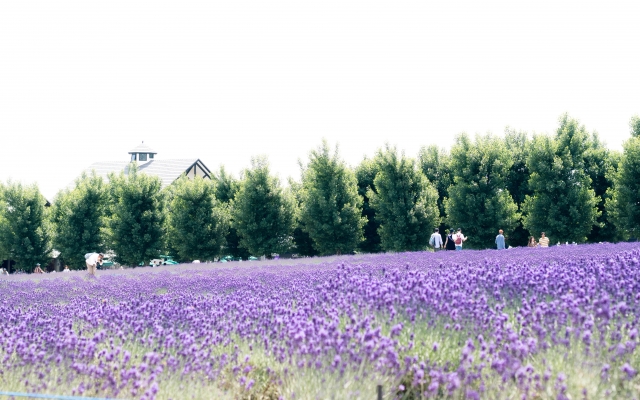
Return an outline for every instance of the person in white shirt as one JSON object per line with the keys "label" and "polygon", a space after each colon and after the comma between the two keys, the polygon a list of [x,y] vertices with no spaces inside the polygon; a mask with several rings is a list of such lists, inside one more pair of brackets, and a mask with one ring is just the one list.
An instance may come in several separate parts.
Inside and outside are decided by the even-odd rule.
{"label": "person in white shirt", "polygon": [[439,250],[443,247],[442,238],[440,234],[439,235],[439,230],[437,227],[434,232],[431,236],[429,242],[430,245],[434,247],[435,250]]}
{"label": "person in white shirt", "polygon": [[453,237],[456,249],[456,251],[458,251],[462,250],[462,246],[463,244],[468,238],[463,235],[461,231],[461,228],[458,228],[456,233]]}
{"label": "person in white shirt", "polygon": [[96,271],[98,263],[102,263],[103,258],[103,254],[101,253],[86,253],[85,257],[87,268],[88,273],[94,276],[96,275]]}
{"label": "person in white shirt", "polygon": [[62,272],[70,272],[70,270],[68,266],[69,265],[65,265],[65,267]]}

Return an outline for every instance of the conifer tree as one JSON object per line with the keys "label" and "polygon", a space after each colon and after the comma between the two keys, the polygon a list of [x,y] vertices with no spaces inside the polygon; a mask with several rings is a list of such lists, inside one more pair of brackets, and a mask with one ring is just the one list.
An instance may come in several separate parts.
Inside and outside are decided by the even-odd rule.
{"label": "conifer tree", "polygon": [[168,221],[168,241],[177,252],[180,259],[185,260],[212,260],[220,255],[225,241],[225,236],[228,232],[229,220],[227,209],[218,202],[215,196],[215,183],[200,177],[192,179],[183,176],[173,183],[172,197],[169,204]]}
{"label": "conifer tree", "polygon": [[376,253],[382,251],[380,236],[378,230],[380,223],[376,218],[376,213],[370,203],[367,193],[369,189],[375,191],[374,180],[378,171],[377,163],[371,159],[365,158],[356,168],[355,173],[358,186],[358,194],[363,198],[362,215],[367,221],[363,229],[364,240],[358,246],[361,251],[368,253]]}
{"label": "conifer tree", "polygon": [[608,197],[606,203],[606,209],[620,232],[624,240],[630,237],[636,239],[640,238],[640,136],[634,136],[623,144],[623,153],[620,161],[618,170],[614,175],[614,186],[608,189]]}
{"label": "conifer tree", "polygon": [[55,228],[53,242],[54,248],[60,252],[60,256],[71,269],[86,269],[84,254],[92,252],[105,252],[107,249],[104,234],[104,227],[108,197],[107,187],[102,179],[93,172],[88,176],[85,172],[76,180],[74,188],[61,190],[54,200],[52,208],[52,219]]}
{"label": "conifer tree", "polygon": [[465,245],[475,248],[495,248],[495,238],[499,229],[503,229],[507,237],[512,233],[518,222],[519,217],[516,205],[507,188],[507,177],[513,161],[503,140],[490,135],[476,137],[475,142],[471,142],[470,138],[465,134],[461,134],[456,138],[456,142],[451,151],[451,171],[454,183],[449,189],[449,196],[444,202],[447,213],[447,222],[455,228],[461,228],[468,239]]}
{"label": "conifer tree", "polygon": [[15,269],[27,272],[32,272],[36,263],[47,264],[51,251],[49,218],[45,207],[46,201],[36,185],[23,186],[22,184],[9,181],[6,185],[0,184],[0,253],[15,262]]}
{"label": "conifer tree", "polygon": [[[531,194],[528,187],[528,183],[530,172],[526,164],[531,145],[531,141],[526,132],[518,131],[508,128],[505,131],[505,143],[507,150],[511,156],[513,162],[506,176],[506,187],[518,208],[521,212],[526,196]],[[515,227],[507,236],[507,243],[514,247],[527,245],[530,234],[524,227],[521,218],[519,218]]]}
{"label": "conifer tree", "polygon": [[420,170],[417,166],[415,160],[408,158],[402,153],[399,157],[396,148],[392,148],[387,145],[384,150],[379,150],[375,159],[379,171],[374,180],[375,191],[369,188],[367,195],[380,223],[379,232],[382,248],[387,251],[413,251],[426,249],[431,233],[440,223],[440,218],[437,203],[437,191]]}
{"label": "conifer tree", "polygon": [[578,121],[565,114],[561,118],[555,137],[539,136],[534,137],[531,152],[527,160],[527,165],[531,173],[528,185],[533,194],[525,198],[523,224],[532,234],[538,236],[543,230],[552,241],[581,243],[585,241],[600,215],[596,206],[599,200],[591,187],[591,180],[586,172],[584,159],[588,146],[588,134],[585,127],[579,125]]}
{"label": "conifer tree", "polygon": [[293,238],[295,203],[291,195],[283,190],[278,179],[270,174],[268,162],[263,156],[251,159],[251,168],[246,169],[238,191],[232,203],[232,213],[234,224],[240,238],[239,244],[255,256],[265,255],[270,257],[272,253],[281,253],[290,249],[293,245]]}
{"label": "conifer tree", "polygon": [[321,254],[347,254],[353,252],[363,239],[362,229],[367,220],[361,216],[362,210],[362,199],[358,194],[357,180],[354,174],[339,157],[338,146],[332,155],[327,142],[323,141],[319,148],[310,152],[308,165],[302,170],[302,198],[300,214],[305,229],[314,243],[314,248]]}
{"label": "conifer tree", "polygon": [[221,204],[227,208],[227,212],[230,218],[230,223],[228,231],[225,238],[225,243],[223,251],[224,255],[230,255],[233,257],[238,257],[246,260],[250,255],[247,249],[243,248],[239,244],[240,239],[233,220],[233,213],[231,212],[232,202],[238,192],[240,184],[236,178],[225,170],[224,166],[221,166],[219,172],[213,175],[212,180],[214,184],[216,198]]}
{"label": "conifer tree", "polygon": [[613,182],[618,167],[620,156],[618,152],[608,150],[600,140],[598,134],[594,132],[588,139],[588,146],[584,156],[585,167],[585,171],[591,180],[591,186],[597,199],[596,207],[599,213],[596,223],[591,231],[587,236],[588,242],[616,242],[621,240],[623,231],[618,228],[609,214],[605,206],[607,200],[609,196],[607,189],[613,186]]}
{"label": "conifer tree", "polygon": [[158,257],[161,253],[166,244],[165,232],[166,226],[165,193],[161,191],[161,182],[159,178],[139,172],[136,164],[132,163],[127,168],[129,174],[125,175],[123,171],[118,175],[111,173],[109,177],[110,207],[107,228],[110,246],[115,252],[119,261],[125,265],[136,266],[141,263],[148,264],[150,260]]}
{"label": "conifer tree", "polygon": [[[434,185],[438,193],[438,206],[440,214],[443,217],[447,214],[444,206],[444,200],[448,195],[448,190],[452,182],[452,177],[450,169],[451,160],[447,151],[434,145],[421,148],[418,156],[420,168],[429,181]],[[443,238],[443,244],[446,237],[447,227],[444,217],[439,227],[440,233]]]}

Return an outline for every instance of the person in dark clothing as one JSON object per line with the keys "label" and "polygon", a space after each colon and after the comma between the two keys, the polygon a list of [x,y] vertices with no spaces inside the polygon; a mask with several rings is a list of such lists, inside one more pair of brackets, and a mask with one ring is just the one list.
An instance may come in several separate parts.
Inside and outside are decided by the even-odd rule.
{"label": "person in dark clothing", "polygon": [[445,242],[445,246],[444,246],[446,250],[455,250],[455,243],[453,238],[454,230],[452,229],[450,229],[449,234],[448,234]]}

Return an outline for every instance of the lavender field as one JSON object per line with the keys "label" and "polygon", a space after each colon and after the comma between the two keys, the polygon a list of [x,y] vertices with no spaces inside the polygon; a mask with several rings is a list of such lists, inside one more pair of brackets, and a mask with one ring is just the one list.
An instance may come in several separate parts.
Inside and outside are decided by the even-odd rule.
{"label": "lavender field", "polygon": [[202,264],[103,272],[94,280],[79,272],[41,276],[13,276],[0,278],[0,389],[12,391],[119,398],[166,399],[374,399],[377,385],[383,386],[385,399],[447,398],[462,399],[561,399],[640,398],[638,327],[640,312],[640,244],[608,244],[496,251],[430,252],[271,261],[252,263]]}

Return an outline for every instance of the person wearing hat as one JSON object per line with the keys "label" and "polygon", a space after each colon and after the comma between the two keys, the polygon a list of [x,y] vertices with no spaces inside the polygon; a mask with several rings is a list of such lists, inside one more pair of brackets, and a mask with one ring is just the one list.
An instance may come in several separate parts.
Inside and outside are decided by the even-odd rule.
{"label": "person wearing hat", "polygon": [[42,274],[45,272],[41,269],[40,264],[41,263],[37,263],[35,269],[34,268],[34,273],[38,274]]}

